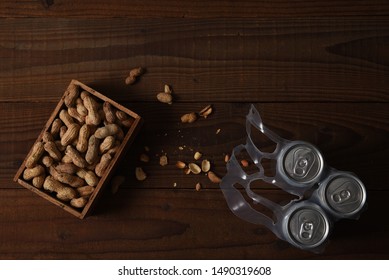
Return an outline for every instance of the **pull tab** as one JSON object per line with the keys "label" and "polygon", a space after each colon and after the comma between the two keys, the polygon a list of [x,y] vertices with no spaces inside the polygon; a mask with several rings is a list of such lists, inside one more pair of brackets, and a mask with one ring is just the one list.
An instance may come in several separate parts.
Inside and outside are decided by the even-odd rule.
{"label": "pull tab", "polygon": [[311,248],[316,247],[323,243],[328,238],[330,224],[328,219],[325,214],[318,205],[306,202],[304,206],[299,206],[304,203],[297,203],[291,207],[290,211],[292,212],[289,219],[286,223],[287,227],[285,227],[287,234],[291,237],[291,241],[304,248]]}
{"label": "pull tab", "polygon": [[312,238],[314,229],[314,224],[312,222],[308,221],[304,222],[301,225],[299,234],[300,234],[301,239],[308,240],[310,240]]}
{"label": "pull tab", "polygon": [[294,161],[293,167],[293,171],[295,176],[301,178],[302,178],[306,177],[309,172],[314,164],[315,162],[315,156],[309,151],[304,150],[306,149],[296,149],[293,156],[293,163]]}
{"label": "pull tab", "polygon": [[[341,204],[339,203],[343,203],[350,199],[351,195],[351,193],[348,189],[344,189],[338,192],[333,194],[332,196],[332,200],[336,203]],[[344,185],[347,184],[346,182]]]}

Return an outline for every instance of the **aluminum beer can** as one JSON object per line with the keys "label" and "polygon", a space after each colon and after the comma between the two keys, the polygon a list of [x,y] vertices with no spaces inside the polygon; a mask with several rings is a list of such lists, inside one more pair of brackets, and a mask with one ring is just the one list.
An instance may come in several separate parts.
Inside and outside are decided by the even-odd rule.
{"label": "aluminum beer can", "polygon": [[296,246],[303,249],[308,249],[317,247],[324,243],[327,239],[330,231],[330,223],[328,218],[321,208],[315,204],[309,203],[301,203],[303,205],[295,207],[290,211],[287,219],[286,220],[284,231],[286,231],[287,240]]}
{"label": "aluminum beer can", "polygon": [[337,172],[331,175],[322,184],[320,188],[321,198],[326,209],[338,218],[349,218],[358,214],[363,207],[366,201],[366,191],[362,182],[352,174],[344,172]]}
{"label": "aluminum beer can", "polygon": [[320,177],[322,173],[324,165],[324,161],[322,156],[320,152],[317,148],[310,144],[302,141],[294,141],[289,144],[284,150],[281,156],[281,160],[278,160],[279,167],[278,168],[281,174],[283,174],[284,179],[291,184],[300,186],[302,185],[306,186],[306,185],[315,183]]}

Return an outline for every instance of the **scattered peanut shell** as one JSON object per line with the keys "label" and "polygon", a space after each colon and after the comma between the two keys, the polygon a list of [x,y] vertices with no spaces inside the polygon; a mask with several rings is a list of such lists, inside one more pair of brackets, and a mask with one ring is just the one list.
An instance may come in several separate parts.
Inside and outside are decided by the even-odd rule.
{"label": "scattered peanut shell", "polygon": [[139,181],[142,181],[146,179],[147,177],[146,173],[145,173],[141,167],[136,167],[135,172],[136,179]]}
{"label": "scattered peanut shell", "polygon": [[128,76],[125,80],[125,84],[130,85],[130,84],[134,84],[136,80],[137,79],[133,76]]}
{"label": "scattered peanut shell", "polygon": [[241,165],[244,167],[248,167],[249,166],[249,162],[247,160],[243,159],[242,161],[241,159]]}
{"label": "scattered peanut shell", "polygon": [[165,84],[164,87],[164,92],[167,93],[171,94],[172,92],[171,87],[169,85]]}
{"label": "scattered peanut shell", "polygon": [[183,114],[185,115],[181,116],[181,122],[184,123],[192,123],[196,121],[197,120],[197,116],[196,113],[192,112],[191,113]]}
{"label": "scattered peanut shell", "polygon": [[222,131],[221,130],[219,127],[216,131],[216,134],[218,134]]}
{"label": "scattered peanut shell", "polygon": [[201,187],[201,184],[199,183],[197,183],[195,187],[196,191],[200,191]]}
{"label": "scattered peanut shell", "polygon": [[184,174],[188,175],[192,172],[191,171],[188,167],[184,169]]}
{"label": "scattered peanut shell", "polygon": [[139,76],[140,76],[144,73],[144,69],[142,67],[138,67],[133,69],[132,69],[129,74],[129,76],[125,79],[125,83],[128,85],[134,84]]}
{"label": "scattered peanut shell", "polygon": [[224,158],[225,163],[227,163],[228,162],[230,158],[229,154],[226,154]]}
{"label": "scattered peanut shell", "polygon": [[201,168],[196,164],[194,163],[190,163],[189,166],[190,171],[195,174],[199,174],[201,172]]}
{"label": "scattered peanut shell", "polygon": [[213,110],[211,105],[207,105],[206,107],[202,109],[199,113],[200,116],[206,118],[212,113],[212,109]]}
{"label": "scattered peanut shell", "polygon": [[148,163],[150,161],[150,157],[146,154],[142,153],[140,156],[140,161],[143,162]]}
{"label": "scattered peanut shell", "polygon": [[204,159],[202,162],[201,167],[202,171],[205,173],[209,171],[210,169],[210,162],[208,160]]}
{"label": "scattered peanut shell", "polygon": [[221,180],[214,172],[210,171],[208,173],[208,177],[211,182],[214,183],[220,183],[221,181]]}
{"label": "scattered peanut shell", "polygon": [[186,166],[186,164],[185,163],[181,161],[177,161],[176,163],[176,167],[180,169],[184,169]]}
{"label": "scattered peanut shell", "polygon": [[164,155],[160,157],[160,165],[162,166],[166,166],[168,163],[168,159],[166,155]]}
{"label": "scattered peanut shell", "polygon": [[195,152],[194,157],[195,160],[199,160],[201,157],[203,155],[199,152]]}
{"label": "scattered peanut shell", "polygon": [[158,93],[157,96],[158,101],[162,102],[160,103],[172,104],[172,99],[173,101],[172,95],[170,93],[162,92],[160,93]]}

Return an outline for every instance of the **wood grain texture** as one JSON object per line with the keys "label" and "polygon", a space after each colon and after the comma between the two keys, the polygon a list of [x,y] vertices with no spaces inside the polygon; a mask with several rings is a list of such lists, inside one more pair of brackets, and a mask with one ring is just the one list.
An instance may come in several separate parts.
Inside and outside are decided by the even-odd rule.
{"label": "wood grain texture", "polygon": [[[182,124],[179,117],[185,113],[200,110],[207,104],[178,103],[170,106],[156,102],[152,103],[127,103],[123,104],[144,118],[145,123],[134,144],[117,171],[129,177],[132,186],[143,188],[171,188],[175,182],[181,187],[192,189],[198,181],[211,188],[216,186],[209,182],[205,176],[185,175],[173,165],[178,159],[187,162],[194,161],[193,157],[194,151],[199,151],[212,162],[214,170],[222,176],[225,172],[224,154],[231,152],[233,147],[244,142],[246,138],[245,125],[245,117],[248,112],[249,104],[239,103],[218,103],[213,105],[214,113],[206,119],[200,119],[192,124]],[[304,140],[314,144],[322,151],[328,164],[340,170],[355,171],[370,190],[388,190],[388,144],[389,122],[388,115],[389,103],[357,103],[353,104],[343,103],[271,103],[269,104],[256,104],[266,125],[278,132],[282,137],[293,140]],[[0,127],[2,132],[0,136],[0,188],[16,187],[11,181],[13,177],[55,106],[55,103],[41,103],[32,105],[28,103],[0,103]],[[137,165],[143,166],[150,177],[144,182],[139,184],[134,178],[134,170]],[[150,147],[151,163],[143,164],[138,160],[146,145]],[[167,152],[170,164],[164,167],[159,166],[159,156]],[[220,128],[220,134],[215,133]]]}
{"label": "wood grain texture", "polygon": [[[2,0],[0,7],[0,259],[389,259],[389,223],[384,217],[389,199],[388,178],[389,82],[389,2],[384,0],[362,1],[333,0],[217,1],[173,1],[32,0],[18,1]],[[204,175],[184,175],[172,165],[177,160],[192,161],[194,151],[199,151],[211,160],[215,172],[222,176],[225,172],[224,153],[230,153],[233,147],[245,141],[245,119],[250,103],[255,103],[265,123],[286,139],[305,140],[314,144],[323,152],[326,162],[337,169],[355,172],[366,185],[368,208],[358,221],[342,220],[337,222],[325,252],[319,255],[299,250],[278,239],[264,227],[247,223],[235,217],[229,209],[218,186],[209,183]],[[13,177],[71,79],[78,79],[144,117],[145,125],[116,173],[126,175],[126,180],[115,196],[107,190],[92,216],[82,221],[12,182]],[[182,114],[202,109],[206,104],[214,104],[214,113],[207,119],[184,125],[179,120]],[[291,196],[268,185],[255,185],[253,189],[274,202],[289,201]],[[124,80],[130,69],[137,66],[147,67],[146,73],[134,86],[125,86]],[[172,106],[158,103],[155,98],[165,84],[171,84],[175,100]],[[147,181],[139,182],[134,179],[134,166],[143,166],[148,175]],[[150,149],[151,162],[142,165],[138,159],[146,144]],[[170,164],[162,168],[158,162],[158,156],[168,154]],[[194,189],[198,181],[204,186],[199,192]]]}
{"label": "wood grain texture", "polygon": [[[0,101],[57,101],[57,97],[73,78],[110,93],[115,100],[141,102],[154,100],[154,95],[163,89],[165,83],[172,85],[178,102],[207,102],[329,102],[348,101],[357,102],[388,101],[389,78],[388,73],[389,20],[385,18],[366,18],[289,19],[273,20],[247,19],[94,19],[44,19],[40,18],[0,19],[0,55],[2,62],[0,66]],[[139,65],[147,68],[147,72],[135,86],[129,87],[123,83],[131,68]]]}
{"label": "wood grain texture", "polygon": [[85,0],[81,1],[73,0],[30,0],[20,1],[2,0],[0,6],[0,16],[5,17],[76,17],[80,18],[119,17],[144,18],[144,17],[191,18],[226,17],[252,17],[273,18],[296,17],[312,17],[327,16],[334,17],[356,15],[389,15],[389,6],[387,1],[381,0],[368,1],[358,0],[353,1],[351,5],[349,1],[343,0],[323,0],[307,1],[291,0],[257,1],[253,0],[235,1],[225,1],[221,0],[213,1],[199,0],[201,1],[178,0],[168,1],[146,0],[141,1],[139,0],[113,0],[109,1],[97,0]]}
{"label": "wood grain texture", "polygon": [[[353,259],[388,258],[389,247],[387,240],[389,223],[381,218],[386,206],[387,191],[375,191],[368,193],[371,206],[367,212],[363,213],[359,221],[338,221],[325,254],[319,255],[299,250],[278,239],[266,228],[244,222],[233,215],[228,208],[220,190],[208,190],[197,192],[193,190],[138,190],[134,189],[120,190],[116,196],[106,195],[100,204],[95,215],[81,221],[24,189],[0,189],[0,198],[2,226],[0,232],[0,259],[220,259]],[[269,197],[281,196],[275,191],[267,191]]]}

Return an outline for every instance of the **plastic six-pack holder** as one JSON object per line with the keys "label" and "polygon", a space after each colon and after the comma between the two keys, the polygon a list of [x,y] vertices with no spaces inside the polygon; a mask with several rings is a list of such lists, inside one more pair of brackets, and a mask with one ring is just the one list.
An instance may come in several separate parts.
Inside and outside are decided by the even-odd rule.
{"label": "plastic six-pack holder", "polygon": [[[366,191],[362,182],[352,172],[339,171],[326,164],[320,151],[312,144],[302,141],[289,141],[279,136],[264,125],[260,116],[254,105],[251,105],[246,121],[247,142],[235,147],[227,164],[227,173],[223,178],[220,185],[228,205],[232,212],[240,218],[251,223],[264,225],[278,237],[301,249],[319,252],[323,250],[328,240],[329,235],[336,221],[343,218],[352,219],[358,219],[361,212],[365,207],[366,197]],[[252,184],[259,180],[274,185],[288,193],[299,197],[282,206],[266,198],[251,188]],[[273,152],[264,152],[259,145],[252,140],[252,129],[257,129],[277,145]],[[253,163],[257,167],[257,172],[249,174],[242,167],[236,156],[243,152],[247,153]],[[276,162],[274,174],[266,174],[263,165],[264,159]],[[273,213],[272,218],[255,209],[251,203],[262,205]],[[251,200],[247,201],[242,194],[239,186],[242,186],[244,191]]]}

